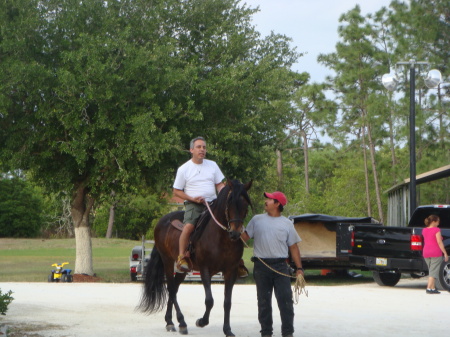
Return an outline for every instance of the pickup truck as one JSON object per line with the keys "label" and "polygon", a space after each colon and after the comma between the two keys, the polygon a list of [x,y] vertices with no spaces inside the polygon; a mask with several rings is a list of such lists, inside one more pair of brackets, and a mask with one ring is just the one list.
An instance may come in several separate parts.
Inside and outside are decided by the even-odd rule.
{"label": "pickup truck", "polygon": [[[423,243],[422,230],[425,226],[424,219],[433,213],[440,217],[440,227],[446,251],[450,253],[450,205],[429,205],[418,207],[412,215],[408,226],[399,227],[385,226],[364,226],[354,225],[352,233],[352,254],[350,258],[353,264],[360,266],[361,270],[371,270],[376,283],[382,286],[395,286],[399,281],[402,274],[408,274],[415,279],[428,275],[428,269],[422,256]],[[439,276],[436,282],[438,288],[450,291],[450,262],[442,261]]]}

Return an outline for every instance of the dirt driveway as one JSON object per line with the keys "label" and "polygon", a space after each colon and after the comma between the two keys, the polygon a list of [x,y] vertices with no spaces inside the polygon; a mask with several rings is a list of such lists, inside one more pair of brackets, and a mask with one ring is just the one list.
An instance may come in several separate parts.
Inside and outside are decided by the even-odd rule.
{"label": "dirt driveway", "polygon": [[[448,336],[448,317],[450,298],[450,293],[444,292],[439,295],[426,295],[425,290],[425,279],[418,280],[402,280],[395,288],[381,287],[374,283],[348,286],[308,286],[309,297],[300,297],[300,302],[295,308],[295,337],[340,336],[396,336]],[[0,283],[0,289],[4,292],[12,289],[14,300],[10,306],[6,316],[0,317],[0,324],[29,330],[21,336],[50,336],[135,337],[164,337],[179,336],[179,333],[165,332],[164,312],[148,316],[135,311],[141,292],[141,284],[79,283]],[[223,312],[222,308],[223,296],[223,284],[213,284],[215,304],[211,314],[210,325],[202,329],[195,326],[195,322],[203,313],[204,292],[201,285],[184,284],[180,289],[179,302],[188,324],[189,336],[223,336],[222,329]],[[260,337],[257,317],[255,285],[236,285],[234,289],[231,322],[233,332],[240,337]],[[280,322],[278,310],[274,305],[274,337],[280,337]]]}

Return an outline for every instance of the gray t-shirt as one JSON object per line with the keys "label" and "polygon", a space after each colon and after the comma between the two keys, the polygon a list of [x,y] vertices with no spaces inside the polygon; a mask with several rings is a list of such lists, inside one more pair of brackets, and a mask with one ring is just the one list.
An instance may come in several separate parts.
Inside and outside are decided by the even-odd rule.
{"label": "gray t-shirt", "polygon": [[296,231],[292,222],[284,216],[273,217],[265,213],[254,216],[246,226],[246,231],[250,238],[254,238],[254,256],[262,258],[287,258],[289,249],[288,247],[301,241],[301,239]]}

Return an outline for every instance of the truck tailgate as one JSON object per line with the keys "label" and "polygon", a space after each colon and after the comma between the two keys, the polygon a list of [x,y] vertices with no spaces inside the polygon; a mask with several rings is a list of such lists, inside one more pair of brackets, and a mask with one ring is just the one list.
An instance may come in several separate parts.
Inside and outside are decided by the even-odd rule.
{"label": "truck tailgate", "polygon": [[354,228],[353,237],[354,242],[352,252],[355,255],[360,255],[382,257],[409,258],[416,257],[420,257],[422,253],[420,250],[416,251],[411,251],[411,236],[413,233],[413,228],[403,227],[369,226],[360,226],[356,225]]}

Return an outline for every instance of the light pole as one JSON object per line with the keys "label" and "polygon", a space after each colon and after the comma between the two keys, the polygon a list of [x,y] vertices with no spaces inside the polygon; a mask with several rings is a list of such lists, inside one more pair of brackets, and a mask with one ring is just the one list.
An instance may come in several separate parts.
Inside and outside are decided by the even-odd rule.
{"label": "light pole", "polygon": [[[410,130],[409,146],[410,150],[410,172],[409,195],[409,212],[410,218],[416,207],[416,169],[415,136],[415,83],[416,67],[424,66],[428,66],[429,62],[417,62],[413,59],[406,62],[400,62],[396,63],[395,74],[384,74],[382,77],[382,82],[385,88],[390,91],[394,91],[396,88],[398,83],[397,70],[397,66],[409,66],[410,72],[410,114],[409,118]],[[441,73],[437,69],[433,69],[428,72],[427,77],[423,80],[428,88],[436,88],[441,83],[442,79]]]}

